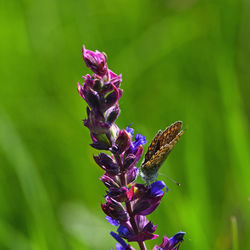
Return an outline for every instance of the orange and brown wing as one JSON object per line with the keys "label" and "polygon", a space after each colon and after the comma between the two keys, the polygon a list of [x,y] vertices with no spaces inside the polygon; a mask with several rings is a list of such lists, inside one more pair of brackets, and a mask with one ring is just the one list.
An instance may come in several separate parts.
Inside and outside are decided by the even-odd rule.
{"label": "orange and brown wing", "polygon": [[152,157],[159,149],[160,148],[159,143],[159,139],[162,134],[162,132],[160,129],[157,134],[156,134],[148,148],[147,153],[146,151],[145,157],[143,163],[149,161]]}
{"label": "orange and brown wing", "polygon": [[161,135],[159,139],[160,147],[160,148],[164,146],[174,140],[175,137],[177,136],[181,129],[182,125],[182,121],[176,121],[176,122],[172,124],[164,130],[164,131]]}
{"label": "orange and brown wing", "polygon": [[159,149],[151,159],[143,164],[141,168],[144,175],[153,175],[157,172],[168,156],[180,138],[184,133],[183,129],[182,131],[178,133],[175,137],[170,143],[163,146]]}

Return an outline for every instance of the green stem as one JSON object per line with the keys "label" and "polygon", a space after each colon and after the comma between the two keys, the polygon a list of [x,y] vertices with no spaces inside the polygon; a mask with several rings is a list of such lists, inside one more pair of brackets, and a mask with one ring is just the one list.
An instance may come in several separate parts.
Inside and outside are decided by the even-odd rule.
{"label": "green stem", "polygon": [[232,226],[232,236],[233,250],[237,250],[239,249],[238,244],[238,231],[237,220],[235,216],[232,216],[231,220]]}

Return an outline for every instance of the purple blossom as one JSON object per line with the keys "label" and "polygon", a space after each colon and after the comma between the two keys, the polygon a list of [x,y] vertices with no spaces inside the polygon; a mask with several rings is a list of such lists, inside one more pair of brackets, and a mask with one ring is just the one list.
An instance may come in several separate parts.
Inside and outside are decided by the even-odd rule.
{"label": "purple blossom", "polygon": [[116,103],[116,105],[107,110],[107,112],[105,114],[105,119],[106,119],[108,123],[112,124],[117,118],[119,116],[120,112],[119,106]]}
{"label": "purple blossom", "polygon": [[107,173],[104,174],[104,175],[100,177],[100,179],[106,187],[110,189],[111,187],[115,188],[119,188],[121,184],[119,179],[115,176],[111,176]]}
{"label": "purple blossom", "polygon": [[118,229],[117,228],[117,232],[118,232],[120,236],[125,238],[129,237],[130,233],[130,231],[128,227],[124,225],[120,225]]}
{"label": "purple blossom", "polygon": [[126,170],[132,167],[135,167],[137,163],[141,157],[143,152],[143,148],[141,144],[137,149],[136,151],[132,152],[129,147],[128,151],[127,149],[125,156],[124,154],[124,166],[125,170]]}
{"label": "purple blossom", "polygon": [[131,199],[135,201],[133,207],[133,213],[139,215],[147,215],[151,213],[157,208],[160,203],[163,196],[164,196],[164,192],[161,190],[166,187],[165,183],[161,181],[157,181],[152,184],[148,187],[144,187],[143,185],[138,185],[133,187],[135,188],[137,187],[136,193],[135,191],[133,195],[130,195]]}
{"label": "purple blossom", "polygon": [[[147,142],[145,136],[141,135],[142,134],[138,134],[135,136],[135,140],[131,143],[130,147],[132,152],[136,152],[139,146],[142,145],[146,144]],[[126,130],[131,136],[132,137],[133,137],[134,131],[134,129],[130,127],[132,125],[129,125],[126,129]]]}
{"label": "purple blossom", "polygon": [[114,226],[118,226],[120,224],[119,221],[116,220],[111,218],[112,217],[107,216],[105,217],[108,222],[112,225]]}
{"label": "purple blossom", "polygon": [[[115,122],[120,114],[119,101],[123,93],[120,87],[122,80],[122,76],[114,73],[108,68],[106,55],[98,51],[93,51],[87,50],[83,45],[83,58],[86,65],[95,74],[83,76],[84,83],[78,83],[78,92],[87,104],[87,118],[83,120],[83,125],[89,129],[92,142],[90,145],[97,150],[106,150],[108,153],[101,152],[93,157],[98,166],[105,172],[100,178],[106,188],[105,202],[100,205],[106,216],[107,221],[112,225],[117,227],[117,233],[111,232],[111,236],[117,241],[116,249],[123,250],[134,250],[125,240],[129,242],[133,241],[138,243],[141,249],[146,249],[144,241],[155,239],[159,236],[153,233],[156,231],[157,226],[147,220],[146,215],[151,214],[159,205],[164,195],[168,190],[163,181],[157,181],[149,185],[134,183],[138,176],[139,171],[136,165],[142,156],[143,150],[143,145],[146,144],[146,138],[142,135],[137,133],[133,140],[134,130],[131,125],[124,129],[120,129]],[[185,233],[180,232],[169,239],[165,236],[161,245],[153,247],[155,249],[176,250],[182,241]]]}
{"label": "purple blossom", "polygon": [[151,191],[151,196],[162,196],[164,193],[162,189],[166,188],[167,192],[168,190],[168,189],[163,181],[157,181],[151,184],[151,186],[150,193]]}
{"label": "purple blossom", "polygon": [[133,248],[129,245],[117,234],[111,231],[110,233],[112,237],[116,239],[116,240],[120,243],[116,245],[116,249],[119,250],[134,250],[134,248]]}
{"label": "purple blossom", "polygon": [[134,133],[134,129],[131,127],[129,127],[133,124],[130,124],[127,128],[126,126],[126,131],[131,134],[132,137]]}
{"label": "purple blossom", "polygon": [[104,153],[101,153],[97,156],[95,156],[93,157],[95,161],[102,169],[106,171],[109,175],[114,176],[118,174],[120,170],[119,166],[111,157]]}
{"label": "purple blossom", "polygon": [[118,188],[111,187],[107,192],[107,196],[108,196],[119,202],[123,202],[127,200],[127,196],[128,188],[124,187]]}
{"label": "purple blossom", "polygon": [[118,148],[117,153],[121,154],[122,153],[128,149],[130,147],[131,143],[131,138],[129,134],[129,133],[125,132],[127,131],[123,129],[124,130],[121,130],[117,137],[116,142],[115,142]]}
{"label": "purple blossom", "polygon": [[106,198],[106,202],[105,204],[101,204],[102,209],[104,212],[106,214],[113,219],[114,219],[120,222],[121,223],[127,222],[129,218],[127,213],[121,203],[108,196]]}
{"label": "purple blossom", "polygon": [[166,236],[163,237],[163,241],[160,246],[156,246],[152,249],[155,250],[178,250],[180,245],[183,240],[183,238],[185,234],[186,233],[181,231],[179,232],[170,238],[169,238]]}
{"label": "purple blossom", "polygon": [[158,235],[152,233],[156,232],[155,231],[157,226],[155,226],[150,222],[147,220],[145,216],[142,216],[138,215],[140,216],[135,216],[135,219],[138,230],[138,232],[134,232],[130,223],[128,223],[125,225],[120,225],[117,231],[118,232],[120,236],[126,239],[130,242],[134,241],[137,242],[141,242],[154,239],[158,237]]}
{"label": "purple blossom", "polygon": [[134,182],[137,177],[139,172],[137,168],[133,167],[131,168],[129,168],[126,173],[125,175],[125,179],[127,183],[127,184],[131,184],[129,183]]}
{"label": "purple blossom", "polygon": [[87,67],[91,69],[92,71],[98,75],[103,76],[107,73],[108,67],[107,68],[106,58],[105,54],[102,53],[96,50],[96,52],[95,52],[88,50],[85,49],[85,46],[83,46],[82,50],[83,58],[85,62]]}
{"label": "purple blossom", "polygon": [[132,142],[132,146],[133,150],[131,151],[136,151],[140,145],[143,145],[147,143],[145,136],[141,135],[142,134],[138,134],[135,136],[135,140]]}

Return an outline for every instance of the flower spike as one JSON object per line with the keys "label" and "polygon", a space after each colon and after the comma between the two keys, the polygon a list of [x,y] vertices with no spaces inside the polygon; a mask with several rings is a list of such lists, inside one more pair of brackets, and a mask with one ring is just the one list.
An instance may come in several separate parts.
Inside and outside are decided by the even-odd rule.
{"label": "flower spike", "polygon": [[[153,180],[156,178],[146,178],[147,184],[140,184],[135,182],[139,174],[139,170],[136,165],[141,158],[143,153],[143,145],[146,144],[146,138],[140,134],[136,134],[134,138],[134,130],[130,125],[125,129],[121,129],[117,126],[116,121],[120,114],[119,101],[124,91],[120,88],[123,76],[116,74],[108,68],[106,54],[101,52],[88,50],[83,46],[82,51],[83,59],[86,65],[94,74],[83,76],[83,83],[78,83],[77,88],[80,96],[87,104],[87,116],[83,121],[83,125],[89,129],[90,137],[92,141],[90,145],[97,150],[105,150],[105,152],[100,152],[93,157],[95,162],[105,172],[100,178],[106,188],[105,202],[101,204],[101,208],[106,215],[106,219],[111,225],[116,227],[117,232],[110,232],[111,236],[117,241],[116,250],[133,250],[135,249],[126,242],[137,242],[141,250],[146,250],[145,241],[156,239],[158,236],[155,232],[157,227],[145,217],[156,210],[168,190],[163,181],[156,181],[150,184],[149,180]],[[180,122],[177,122],[176,129],[172,130],[159,131],[156,137],[150,145],[145,157],[143,168],[144,174],[156,176],[155,171],[157,172],[158,162],[163,162],[162,154],[165,158],[177,141]],[[163,241],[160,246],[155,245],[154,250],[177,250],[183,240],[185,233],[180,232],[170,238],[164,236]],[[152,166],[149,164],[153,162]]]}

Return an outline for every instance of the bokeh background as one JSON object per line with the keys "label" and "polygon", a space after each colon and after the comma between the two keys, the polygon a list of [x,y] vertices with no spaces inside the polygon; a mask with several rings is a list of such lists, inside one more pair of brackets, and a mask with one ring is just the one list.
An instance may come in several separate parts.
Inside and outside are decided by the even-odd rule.
{"label": "bokeh background", "polygon": [[[0,100],[0,250],[62,250],[109,249],[116,244],[109,234],[109,230],[115,230],[106,222],[100,207],[105,189],[99,178],[103,172],[94,164],[92,156],[97,152],[89,147],[90,140],[88,131],[81,123],[85,116],[86,105],[78,95],[76,85],[88,71],[81,57],[81,48],[84,43],[88,49],[107,52],[109,66],[114,72],[123,74],[122,86],[124,94],[120,102],[122,112],[118,120],[118,126],[125,127],[132,122],[136,132],[145,135],[149,142],[156,132],[177,120],[183,120],[186,132],[160,171],[160,178],[166,182],[170,190],[158,209],[150,218],[158,227],[159,238],[153,242],[148,242],[148,249],[160,242],[164,234],[170,236],[181,230],[187,232],[181,249],[250,249],[249,231],[250,225],[250,184],[249,145],[250,83],[250,2],[246,0],[115,0],[101,1],[71,0],[2,0],[0,4],[0,75],[1,79]],[[179,188],[167,179],[164,174],[183,184]]]}

